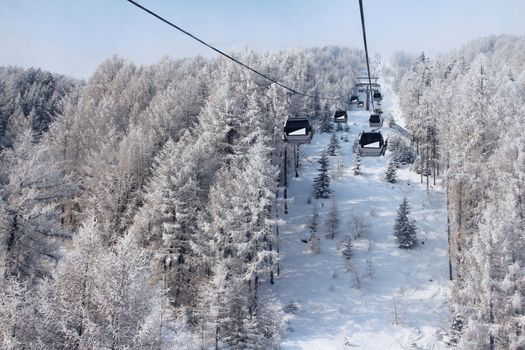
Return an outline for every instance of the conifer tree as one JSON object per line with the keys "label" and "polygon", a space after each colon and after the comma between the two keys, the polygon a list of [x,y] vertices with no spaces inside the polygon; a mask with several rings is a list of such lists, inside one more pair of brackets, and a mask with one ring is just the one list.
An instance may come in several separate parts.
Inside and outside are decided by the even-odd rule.
{"label": "conifer tree", "polygon": [[325,133],[332,132],[333,128],[332,121],[332,116],[328,107],[328,105],[325,105],[325,108],[323,112],[319,129],[321,133]]}
{"label": "conifer tree", "polygon": [[353,173],[354,175],[358,175],[361,174],[361,168],[360,170],[361,164],[361,156],[357,148],[356,149],[354,153],[353,165],[352,167]]}
{"label": "conifer tree", "polygon": [[315,204],[312,210],[312,214],[310,216],[308,225],[309,231],[309,236],[308,240],[309,246],[309,250],[313,253],[320,253],[320,242],[318,233],[319,219],[319,215],[317,205]]}
{"label": "conifer tree", "polygon": [[396,160],[392,157],[391,157],[385,174],[384,177],[385,181],[390,183],[394,183],[396,180],[396,174],[398,165],[397,164]]}
{"label": "conifer tree", "polygon": [[328,174],[329,161],[327,155],[326,150],[323,150],[321,157],[318,162],[320,166],[318,170],[319,172],[318,176],[314,179],[314,196],[316,199],[323,198],[329,198],[331,191],[329,188],[330,182],[330,178]]}
{"label": "conifer tree", "polygon": [[332,132],[332,133],[327,150],[329,156],[336,156],[340,148],[340,145],[335,132]]}
{"label": "conifer tree", "polygon": [[341,253],[343,257],[345,260],[345,266],[346,264],[348,269],[348,264],[351,259],[352,259],[353,255],[353,246],[352,239],[350,235],[346,235],[342,241],[341,244]]}
{"label": "conifer tree", "polygon": [[325,237],[330,239],[334,239],[339,228],[340,222],[340,214],[336,203],[334,195],[331,200],[331,207],[325,222],[326,229],[326,233]]}
{"label": "conifer tree", "polygon": [[407,249],[415,247],[417,243],[416,234],[416,227],[414,221],[407,216],[410,214],[410,207],[408,202],[406,198],[404,198],[398,209],[394,227],[394,235],[399,246],[399,248],[405,248]]}

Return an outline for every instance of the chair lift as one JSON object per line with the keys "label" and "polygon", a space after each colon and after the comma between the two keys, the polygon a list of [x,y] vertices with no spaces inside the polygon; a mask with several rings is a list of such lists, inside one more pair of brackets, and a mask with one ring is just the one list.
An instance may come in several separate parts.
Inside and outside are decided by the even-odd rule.
{"label": "chair lift", "polygon": [[334,116],[334,122],[337,123],[346,123],[348,119],[348,116],[346,111],[340,110],[336,110]]}
{"label": "chair lift", "polygon": [[350,99],[350,103],[353,104],[358,104],[356,103],[360,100],[359,99],[358,95],[351,95]]}
{"label": "chair lift", "polygon": [[367,157],[367,156],[376,157],[381,156],[385,154],[387,143],[383,138],[383,136],[380,131],[363,131],[359,136],[359,155]]}
{"label": "chair lift", "polygon": [[380,92],[378,91],[380,90],[374,90],[373,97],[374,101],[380,101],[382,100],[382,96]]}
{"label": "chair lift", "polygon": [[369,118],[369,126],[372,128],[380,128],[382,125],[382,119],[379,114],[371,114]]}
{"label": "chair lift", "polygon": [[308,118],[300,117],[287,117],[285,122],[284,127],[283,139],[287,142],[291,144],[298,145],[307,143],[311,143],[310,142],[313,136],[313,129],[309,122]]}

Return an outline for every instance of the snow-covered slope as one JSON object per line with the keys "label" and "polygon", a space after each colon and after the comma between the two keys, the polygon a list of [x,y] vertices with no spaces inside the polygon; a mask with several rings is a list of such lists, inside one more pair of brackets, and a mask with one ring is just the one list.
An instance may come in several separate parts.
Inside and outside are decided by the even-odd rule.
{"label": "snow-covered slope", "polygon": [[[362,175],[354,176],[351,170],[353,156],[352,145],[359,132],[368,128],[368,112],[357,108],[349,112],[349,142],[339,141],[342,147],[340,152],[344,167],[340,180],[332,178],[331,185],[341,216],[340,231],[333,241],[325,238],[324,222],[330,207],[330,199],[317,200],[320,216],[321,253],[315,254],[309,253],[301,239],[308,235],[307,223],[316,199],[308,203],[321,152],[328,143],[330,134],[316,134],[311,144],[301,146],[299,177],[290,179],[288,193],[290,200],[289,213],[280,217],[286,222],[280,226],[281,273],[272,289],[281,303],[285,305],[295,303],[297,310],[288,313],[289,327],[282,344],[282,349],[445,349],[445,344],[439,341],[441,332],[449,325],[449,313],[446,301],[449,288],[446,226],[445,197],[440,185],[427,192],[417,174],[410,172],[406,166],[399,169],[396,183],[390,184],[382,179],[388,163],[389,152],[383,157],[362,159]],[[411,251],[397,248],[392,234],[396,211],[404,196],[408,199],[418,230],[419,246]],[[346,234],[352,234],[354,247],[354,261],[360,282],[358,287],[354,273],[346,271],[343,258],[336,248]],[[388,87],[383,87],[384,99],[382,105],[385,117],[391,111],[399,117],[397,99]],[[351,226],[352,216],[360,218],[370,226],[369,233],[361,237],[355,237]],[[381,130],[384,134],[392,134],[386,123]],[[329,162],[333,170],[338,160],[332,156]],[[346,133],[338,132],[338,137]]]}

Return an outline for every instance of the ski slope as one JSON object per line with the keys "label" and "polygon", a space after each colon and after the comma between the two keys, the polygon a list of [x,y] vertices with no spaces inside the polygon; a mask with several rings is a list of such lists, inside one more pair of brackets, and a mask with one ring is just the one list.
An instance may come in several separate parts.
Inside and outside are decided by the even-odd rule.
{"label": "ski slope", "polygon": [[[368,112],[354,106],[348,113],[350,130],[347,142],[340,140],[343,170],[339,179],[332,178],[330,186],[336,199],[341,217],[340,231],[333,241],[325,237],[324,221],[330,208],[330,199],[307,201],[311,197],[313,180],[317,174],[318,160],[322,151],[328,144],[330,134],[316,134],[310,144],[300,146],[300,160],[299,177],[293,177],[293,168],[289,176],[288,196],[290,200],[288,215],[281,215],[280,235],[281,273],[272,289],[279,301],[284,305],[295,304],[296,310],[287,313],[288,329],[283,339],[282,349],[446,349],[446,345],[440,340],[449,325],[449,313],[447,302],[449,288],[445,200],[443,190],[439,185],[426,192],[426,185],[420,183],[420,177],[404,166],[397,171],[397,182],[391,185],[382,179],[389,160],[389,151],[384,157],[362,158],[361,175],[354,176],[351,169],[353,156],[352,144],[362,130],[368,130]],[[397,248],[392,234],[396,211],[403,197],[407,197],[412,209],[411,217],[416,220],[420,245],[411,251]],[[351,225],[352,214],[369,223],[369,233],[353,240],[354,262],[360,282],[358,287],[354,273],[346,271],[343,258],[336,248],[346,233],[354,235]],[[308,236],[308,219],[316,201],[319,209],[319,235],[321,239],[321,253],[311,254],[301,239]],[[388,86],[383,86],[384,99],[381,105],[386,116],[391,112],[399,119],[398,99]],[[396,133],[387,127],[386,121],[382,130],[385,135]],[[330,165],[333,170],[337,162],[336,157],[331,157]],[[338,132],[339,137],[346,132]]]}

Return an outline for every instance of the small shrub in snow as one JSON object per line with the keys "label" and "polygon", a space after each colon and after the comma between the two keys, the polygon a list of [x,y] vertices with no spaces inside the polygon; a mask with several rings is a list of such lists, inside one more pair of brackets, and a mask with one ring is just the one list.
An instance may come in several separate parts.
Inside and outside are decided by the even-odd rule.
{"label": "small shrub in snow", "polygon": [[363,237],[366,237],[369,231],[370,227],[368,223],[363,218],[356,215],[351,215],[350,221],[350,225],[349,226],[351,230],[351,233],[354,235],[355,239]]}

